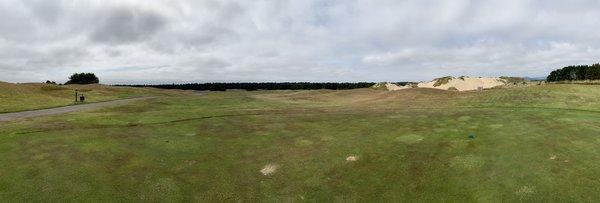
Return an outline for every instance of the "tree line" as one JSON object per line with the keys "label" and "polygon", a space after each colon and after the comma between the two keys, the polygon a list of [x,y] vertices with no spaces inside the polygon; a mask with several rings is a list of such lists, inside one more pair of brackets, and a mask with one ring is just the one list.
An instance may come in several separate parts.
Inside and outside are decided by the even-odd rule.
{"label": "tree line", "polygon": [[322,89],[339,90],[363,88],[368,88],[376,84],[372,82],[358,82],[354,83],[346,82],[339,83],[333,82],[318,83],[306,82],[262,82],[258,83],[244,82],[239,83],[199,83],[177,84],[144,85],[117,85],[120,86],[145,87],[151,87],[165,89],[199,90],[200,91],[206,90],[215,91],[225,91],[229,89],[238,89],[251,91],[256,90],[311,90]]}
{"label": "tree line", "polygon": [[600,80],[600,64],[595,64],[591,65],[584,65],[568,66],[551,72],[547,79],[548,82],[563,81],[570,80],[568,81],[579,80]]}

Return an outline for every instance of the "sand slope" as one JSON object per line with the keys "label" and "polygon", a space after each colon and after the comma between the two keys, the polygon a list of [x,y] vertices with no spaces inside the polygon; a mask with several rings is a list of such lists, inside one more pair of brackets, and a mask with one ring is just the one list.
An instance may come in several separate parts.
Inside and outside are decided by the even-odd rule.
{"label": "sand slope", "polygon": [[386,83],[385,86],[386,87],[388,91],[395,91],[405,89],[411,88],[407,86],[401,86],[394,84],[390,83]]}
{"label": "sand slope", "polygon": [[384,88],[389,91],[394,91],[411,88],[411,87],[407,85],[408,86],[403,86],[387,82],[381,82],[372,86],[372,88],[379,89],[384,89]]}
{"label": "sand slope", "polygon": [[441,79],[436,79],[432,81],[426,82],[422,82],[418,84],[418,87],[423,88],[433,88],[447,90],[452,87],[456,88],[458,91],[462,91],[477,90],[478,87],[489,88],[505,85],[507,81],[498,77],[464,77],[456,78],[452,77],[447,83],[439,85],[440,86],[435,86],[436,82]]}

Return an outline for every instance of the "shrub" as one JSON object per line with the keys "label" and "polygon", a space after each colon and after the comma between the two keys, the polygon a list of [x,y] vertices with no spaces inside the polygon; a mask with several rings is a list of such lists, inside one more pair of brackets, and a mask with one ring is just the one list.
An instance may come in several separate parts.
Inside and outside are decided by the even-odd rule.
{"label": "shrub", "polygon": [[453,91],[457,91],[459,90],[455,87],[450,87],[446,90]]}

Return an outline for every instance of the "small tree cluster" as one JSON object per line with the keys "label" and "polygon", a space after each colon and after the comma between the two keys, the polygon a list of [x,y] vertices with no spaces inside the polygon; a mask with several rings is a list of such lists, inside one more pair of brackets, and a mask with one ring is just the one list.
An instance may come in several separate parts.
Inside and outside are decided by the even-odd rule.
{"label": "small tree cluster", "polygon": [[600,64],[595,64],[591,65],[586,65],[568,66],[551,72],[547,79],[548,82],[561,81],[570,80],[568,81],[581,80],[600,80]]}
{"label": "small tree cluster", "polygon": [[64,84],[94,84],[99,83],[99,81],[98,77],[96,77],[94,73],[75,73],[69,77],[69,81]]}
{"label": "small tree cluster", "polygon": [[48,84],[53,84],[55,85],[58,84],[54,81],[47,80],[45,83]]}

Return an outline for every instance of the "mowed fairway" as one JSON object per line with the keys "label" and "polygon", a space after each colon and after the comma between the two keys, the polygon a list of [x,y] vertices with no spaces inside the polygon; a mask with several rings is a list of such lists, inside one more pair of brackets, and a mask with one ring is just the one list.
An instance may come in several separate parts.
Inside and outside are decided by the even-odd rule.
{"label": "mowed fairway", "polygon": [[302,91],[208,92],[201,96],[192,94],[164,96],[127,105],[88,112],[0,123],[0,199],[4,201],[201,201],[375,201],[382,200],[476,202],[523,201],[550,202],[592,202],[600,199],[600,86],[580,85],[544,85],[538,86],[487,90],[483,92],[455,92],[427,89],[411,89],[391,92],[367,89],[339,91],[324,90]]}

